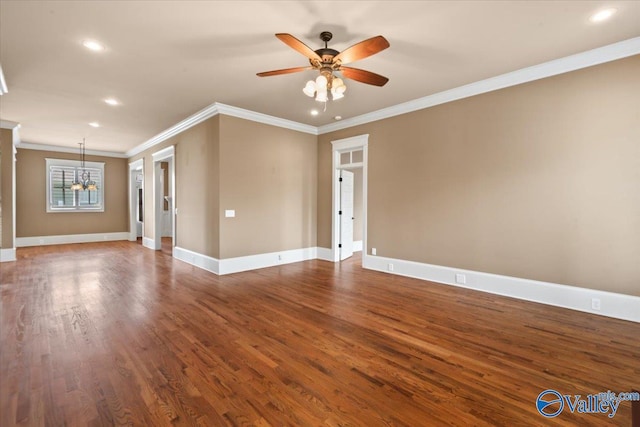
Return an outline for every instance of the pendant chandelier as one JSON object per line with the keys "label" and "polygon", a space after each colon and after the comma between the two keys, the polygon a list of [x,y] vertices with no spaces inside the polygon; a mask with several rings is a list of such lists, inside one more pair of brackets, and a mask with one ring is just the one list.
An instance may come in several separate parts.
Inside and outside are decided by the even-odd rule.
{"label": "pendant chandelier", "polygon": [[78,171],[79,175],[77,175],[75,179],[71,185],[70,189],[75,191],[78,190],[86,190],[93,191],[97,190],[97,186],[95,181],[91,180],[90,173],[86,170],[85,165],[85,140],[83,137],[83,142],[79,143],[80,149],[80,160],[81,164],[80,168],[82,172]]}

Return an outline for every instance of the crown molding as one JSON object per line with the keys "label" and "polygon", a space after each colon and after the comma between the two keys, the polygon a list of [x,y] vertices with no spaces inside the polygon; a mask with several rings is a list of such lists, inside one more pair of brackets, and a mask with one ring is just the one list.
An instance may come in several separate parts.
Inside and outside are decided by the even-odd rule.
{"label": "crown molding", "polygon": [[[317,127],[216,102],[208,106],[125,153],[98,151],[87,151],[87,154],[109,157],[130,158],[218,114],[222,114],[256,122],[315,135],[319,135],[408,113],[465,98],[565,73],[635,55],[640,53],[640,36],[627,40],[518,70],[487,79],[420,98],[333,123]],[[19,142],[15,144],[18,148],[73,153],[77,151],[71,148]],[[19,123],[1,120],[0,127],[18,131]]]}
{"label": "crown molding", "polygon": [[323,134],[404,114],[465,98],[557,75],[635,55],[640,53],[640,36],[616,43],[522,69],[427,96],[344,120],[319,127],[318,134]]}
{"label": "crown molding", "polygon": [[[57,152],[64,153],[78,154],[80,152],[77,148],[57,146],[51,145],[30,143],[28,142],[21,142],[15,147],[22,149]],[[113,152],[96,150],[86,150],[84,154],[89,155],[106,157],[121,158],[128,158],[128,156],[124,153]]]}
{"label": "crown molding", "polygon": [[276,117],[224,104],[216,103],[220,114],[223,114],[256,122],[293,130],[314,135],[318,135],[318,128],[314,126]]}
{"label": "crown molding", "polygon": [[20,127],[20,123],[6,120],[0,120],[0,128],[5,129],[13,129],[18,128]]}
{"label": "crown molding", "polygon": [[138,146],[126,152],[126,157],[132,157],[200,123],[218,114],[222,114],[261,123],[311,134],[319,135],[316,127],[289,120],[228,105],[215,102],[162,132]]}
{"label": "crown molding", "polygon": [[20,123],[6,120],[0,120],[0,128],[5,129],[12,130],[12,137],[14,148],[14,155],[16,151],[16,146],[20,144],[21,142],[19,131],[20,127],[21,127]]}
{"label": "crown molding", "polygon": [[217,103],[213,103],[169,128],[163,131],[150,139],[128,151],[125,153],[127,157],[132,157],[186,130],[218,114],[218,107]]}

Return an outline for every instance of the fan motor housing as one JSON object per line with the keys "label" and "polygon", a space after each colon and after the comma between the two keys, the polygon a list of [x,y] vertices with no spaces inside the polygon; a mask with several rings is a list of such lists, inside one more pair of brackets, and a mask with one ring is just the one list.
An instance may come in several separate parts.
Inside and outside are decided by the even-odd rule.
{"label": "fan motor housing", "polygon": [[322,62],[327,64],[331,64],[333,62],[333,58],[339,54],[339,51],[329,48],[321,48],[314,51],[322,58]]}

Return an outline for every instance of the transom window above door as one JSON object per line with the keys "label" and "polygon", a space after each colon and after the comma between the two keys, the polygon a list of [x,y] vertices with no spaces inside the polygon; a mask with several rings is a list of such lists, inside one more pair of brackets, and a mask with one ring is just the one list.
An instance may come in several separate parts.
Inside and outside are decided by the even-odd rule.
{"label": "transom window above door", "polygon": [[358,149],[356,150],[348,151],[344,151],[340,153],[340,167],[349,167],[349,166],[353,167],[362,166],[363,158],[363,149]]}

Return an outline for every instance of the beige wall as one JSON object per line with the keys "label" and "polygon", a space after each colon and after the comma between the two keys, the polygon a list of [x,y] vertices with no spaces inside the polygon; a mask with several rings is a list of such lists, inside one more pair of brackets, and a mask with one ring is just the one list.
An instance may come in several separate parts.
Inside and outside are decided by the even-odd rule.
{"label": "beige wall", "polygon": [[[145,236],[153,239],[152,180],[152,154],[171,145],[175,145],[176,203],[178,213],[176,223],[176,246],[218,259],[311,247],[316,245],[316,210],[317,149],[315,136],[218,114],[129,160],[144,158],[145,172]],[[225,209],[236,209],[236,218],[224,218]]]}
{"label": "beige wall", "polygon": [[[221,116],[220,165],[221,259],[316,246],[316,217],[317,147],[316,136],[227,116]],[[224,218],[225,209],[235,209],[236,218]]]}
{"label": "beige wall", "polygon": [[392,118],[320,136],[318,147],[318,246],[331,246],[331,140],[369,133],[368,248],[376,247],[379,255],[408,260],[591,288],[640,296],[640,190],[640,101],[640,55],[625,59],[473,97]]}
{"label": "beige wall", "polygon": [[219,259],[219,162],[219,117],[216,116],[178,136],[176,148],[176,206],[179,211],[176,222],[177,246],[210,256]]}
{"label": "beige wall", "polygon": [[16,167],[16,237],[23,237],[121,232],[128,232],[128,216],[127,205],[128,193],[127,180],[128,172],[126,159],[86,155],[86,161],[105,162],[105,212],[66,212],[46,213],[46,158],[78,160],[79,156],[75,154],[25,149],[18,149]]}
{"label": "beige wall", "polygon": [[0,157],[1,164],[0,165],[0,197],[2,205],[2,233],[0,245],[1,248],[14,248],[15,244],[13,236],[14,232],[13,227],[13,169],[14,165],[13,160],[13,131],[8,129],[0,129],[0,152],[2,153]]}
{"label": "beige wall", "polygon": [[176,198],[175,206],[178,210],[176,217],[176,246],[215,258],[219,258],[219,217],[218,213],[219,183],[218,175],[219,159],[219,117],[215,116],[170,138],[162,143],[131,158],[129,162],[144,158],[144,236],[153,240],[154,234],[153,188],[153,153],[174,145],[175,189]]}

